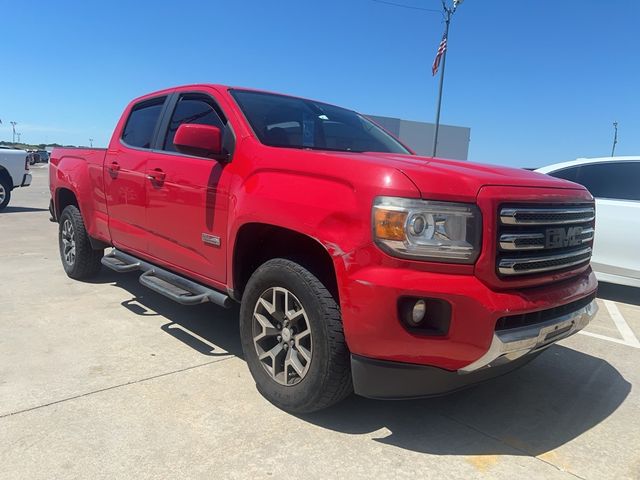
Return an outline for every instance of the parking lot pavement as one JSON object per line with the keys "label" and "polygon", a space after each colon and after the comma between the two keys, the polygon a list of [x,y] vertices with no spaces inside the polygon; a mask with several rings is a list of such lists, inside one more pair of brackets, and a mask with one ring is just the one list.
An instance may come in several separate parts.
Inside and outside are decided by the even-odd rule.
{"label": "parking lot pavement", "polygon": [[49,222],[46,168],[35,168],[32,187],[15,190],[11,204],[0,216],[0,441],[0,477],[8,479],[41,478],[266,478],[280,476],[315,478],[531,478],[640,479],[640,374],[637,367],[640,361],[640,295],[636,290],[602,286],[599,315],[583,334],[578,334],[554,346],[523,369],[477,387],[447,397],[418,401],[382,402],[353,397],[331,409],[311,415],[293,416],[274,408],[258,394],[241,355],[237,325],[238,308],[224,310],[211,305],[184,308],[139,286],[135,275],[119,275],[105,271],[93,282],[72,281],[64,275],[57,253],[57,225]]}

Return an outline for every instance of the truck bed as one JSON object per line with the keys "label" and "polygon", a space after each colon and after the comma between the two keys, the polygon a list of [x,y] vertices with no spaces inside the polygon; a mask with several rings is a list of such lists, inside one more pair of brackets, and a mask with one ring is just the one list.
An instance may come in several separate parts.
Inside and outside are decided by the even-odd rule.
{"label": "truck bed", "polygon": [[57,165],[62,159],[67,158],[83,159],[89,163],[102,165],[106,152],[106,148],[95,148],[73,147],[64,147],[60,148],[54,148],[50,160],[51,163]]}

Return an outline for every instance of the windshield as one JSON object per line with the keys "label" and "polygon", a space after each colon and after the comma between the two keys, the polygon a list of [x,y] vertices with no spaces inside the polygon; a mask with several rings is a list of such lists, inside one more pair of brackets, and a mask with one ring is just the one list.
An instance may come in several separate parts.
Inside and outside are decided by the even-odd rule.
{"label": "windshield", "polygon": [[288,96],[243,90],[231,90],[232,95],[240,107],[255,133],[263,144],[276,147],[303,148],[326,150],[360,152],[377,152],[407,154],[411,153],[405,147],[379,127],[359,114],[349,110],[326,104]]}

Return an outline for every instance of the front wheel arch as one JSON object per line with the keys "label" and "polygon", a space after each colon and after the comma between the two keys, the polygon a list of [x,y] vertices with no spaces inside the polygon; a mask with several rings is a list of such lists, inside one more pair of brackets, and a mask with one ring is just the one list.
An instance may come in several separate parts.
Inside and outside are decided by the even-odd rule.
{"label": "front wheel arch", "polygon": [[325,286],[333,296],[339,305],[340,299],[334,260],[325,247],[317,240],[309,236],[290,229],[274,225],[262,223],[246,223],[237,232],[232,259],[233,297],[240,300],[251,275],[264,263],[275,258],[284,258],[294,261],[314,274]]}

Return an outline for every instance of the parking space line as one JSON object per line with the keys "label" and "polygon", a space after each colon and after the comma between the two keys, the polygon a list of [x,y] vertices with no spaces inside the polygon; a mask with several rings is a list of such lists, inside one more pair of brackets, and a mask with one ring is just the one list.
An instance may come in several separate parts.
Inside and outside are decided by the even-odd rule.
{"label": "parking space line", "polygon": [[602,300],[608,312],[609,313],[622,337],[622,339],[610,337],[603,335],[583,330],[577,333],[595,338],[640,349],[640,342],[626,322],[624,318],[614,302],[609,300]]}
{"label": "parking space line", "polygon": [[624,345],[631,346],[625,340],[621,339],[614,338],[599,334],[586,331],[582,330],[584,331],[577,332],[580,334],[607,341]]}
{"label": "parking space line", "polygon": [[610,300],[602,300],[615,324],[622,336],[625,341],[631,346],[638,348],[640,348],[640,342],[635,335],[631,329],[628,325],[614,302]]}

